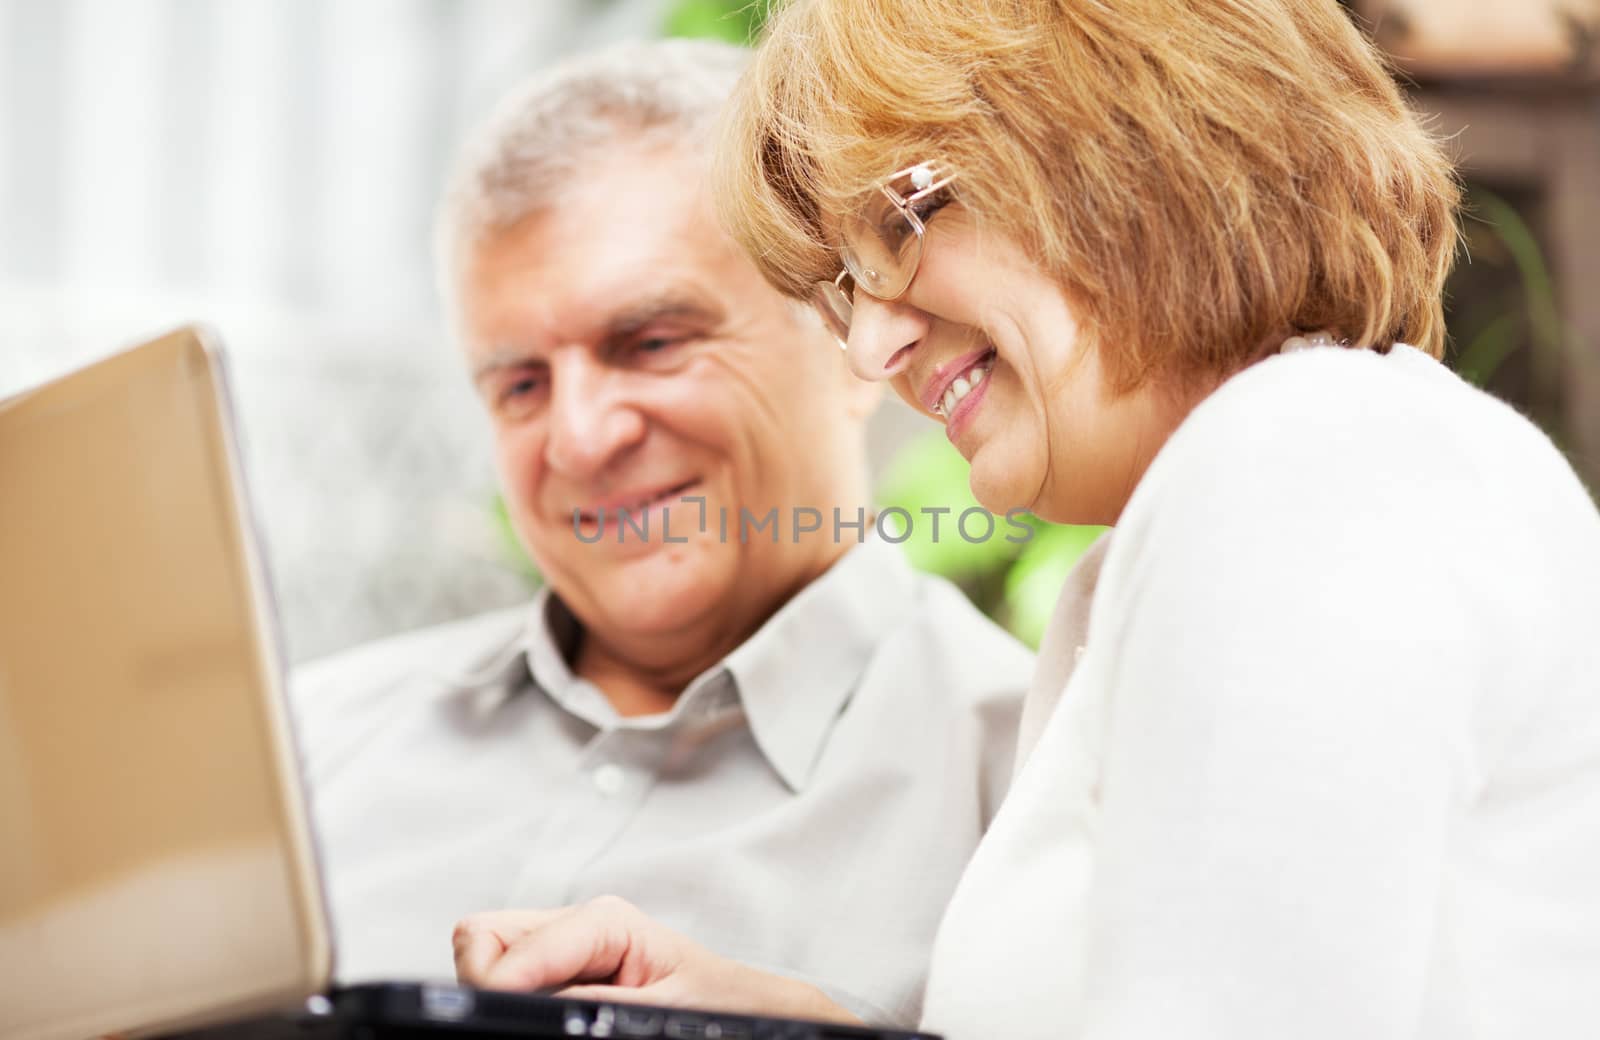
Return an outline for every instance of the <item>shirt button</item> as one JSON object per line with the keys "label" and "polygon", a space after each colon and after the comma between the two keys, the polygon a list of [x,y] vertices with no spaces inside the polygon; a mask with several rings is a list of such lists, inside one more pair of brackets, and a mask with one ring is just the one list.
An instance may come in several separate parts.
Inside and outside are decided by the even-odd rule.
{"label": "shirt button", "polygon": [[608,763],[597,768],[593,774],[593,781],[597,789],[602,795],[611,796],[621,791],[626,781],[626,776],[621,767]]}

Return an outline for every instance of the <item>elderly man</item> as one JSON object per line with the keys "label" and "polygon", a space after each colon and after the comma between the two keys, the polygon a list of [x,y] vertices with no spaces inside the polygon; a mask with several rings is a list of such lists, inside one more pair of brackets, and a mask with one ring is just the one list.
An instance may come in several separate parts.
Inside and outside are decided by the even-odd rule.
{"label": "elderly man", "polygon": [[742,64],[742,52],[718,44],[635,44],[570,63],[514,94],[468,150],[440,216],[445,289],[474,383],[491,418],[499,470],[514,526],[548,583],[532,605],[360,648],[302,673],[295,695],[345,978],[451,975],[451,926],[473,912],[520,906],[554,907],[616,893],[724,954],[813,982],[874,1021],[914,1020],[932,933],[957,876],[1003,796],[1029,655],[943,582],[913,573],[858,513],[869,500],[863,429],[878,392],[853,378],[823,328],[774,292],[716,224],[704,182],[711,125]]}

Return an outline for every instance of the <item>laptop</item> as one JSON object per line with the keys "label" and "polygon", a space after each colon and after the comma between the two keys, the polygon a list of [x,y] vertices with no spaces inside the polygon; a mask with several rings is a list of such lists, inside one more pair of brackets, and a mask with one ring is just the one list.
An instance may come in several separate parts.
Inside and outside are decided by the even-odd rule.
{"label": "laptop", "polygon": [[912,1040],[920,1034],[721,1013],[478,991],[453,985],[404,981],[337,988],[323,889],[300,780],[267,579],[250,521],[219,349],[204,329],[184,328],[0,403],[0,1036],[13,1040],[70,1040],[103,1034],[262,1037],[657,1037],[681,1040]]}

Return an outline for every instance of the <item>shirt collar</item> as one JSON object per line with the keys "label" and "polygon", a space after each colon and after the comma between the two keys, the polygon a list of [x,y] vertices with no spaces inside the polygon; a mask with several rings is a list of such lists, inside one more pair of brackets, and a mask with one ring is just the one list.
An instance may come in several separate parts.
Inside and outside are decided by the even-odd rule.
{"label": "shirt collar", "polygon": [[599,689],[573,671],[569,663],[581,635],[581,624],[549,587],[542,587],[537,594],[525,637],[527,669],[535,684],[561,708],[600,729],[614,728],[623,721]]}
{"label": "shirt collar", "polygon": [[850,550],[825,573],[804,588],[724,661],[734,678],[757,744],[787,785],[795,791],[804,787],[838,716],[851,697],[877,646],[891,629],[903,623],[913,596],[913,576],[899,549],[872,537]]}
{"label": "shirt collar", "polygon": [[724,660],[695,678],[666,712],[636,717],[621,717],[604,693],[593,683],[574,672],[570,664],[582,632],[580,622],[553,591],[545,587],[538,592],[520,645],[522,649],[521,663],[524,677],[561,709],[598,730],[662,731],[684,724],[723,723],[728,713],[742,710],[736,686]]}
{"label": "shirt collar", "polygon": [[505,612],[506,622],[492,626],[463,651],[458,659],[427,666],[427,672],[436,683],[441,695],[463,703],[474,716],[486,718],[493,714],[504,702],[526,686],[530,677],[526,644],[533,614],[518,610]]}
{"label": "shirt collar", "polygon": [[[686,717],[713,716],[732,704],[742,706],[759,749],[786,784],[796,792],[805,786],[832,726],[852,694],[876,647],[891,629],[902,622],[912,595],[913,574],[898,548],[871,537],[842,556],[829,570],[802,589],[727,657],[691,682],[670,712],[640,719],[620,719],[597,687],[573,673],[567,658],[578,634],[577,621],[548,587],[539,591],[528,617],[520,665],[539,688],[563,709],[599,728],[663,729]],[[515,691],[504,683],[501,698]]]}

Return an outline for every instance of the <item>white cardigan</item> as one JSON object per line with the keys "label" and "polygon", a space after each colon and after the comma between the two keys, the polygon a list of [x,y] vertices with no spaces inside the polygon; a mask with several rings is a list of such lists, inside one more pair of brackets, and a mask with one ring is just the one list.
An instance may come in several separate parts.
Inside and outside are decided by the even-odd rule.
{"label": "white cardigan", "polygon": [[1386,1040],[1552,1040],[1600,1037],[1600,515],[1559,453],[1531,424],[1412,347],[1384,355],[1327,347],[1270,358],[1232,379],[1198,407],[1158,454],[1113,533],[1098,543],[1070,578],[1045,644],[1026,716],[1015,784],[950,904],[935,947],[924,1026],[956,1040]]}

